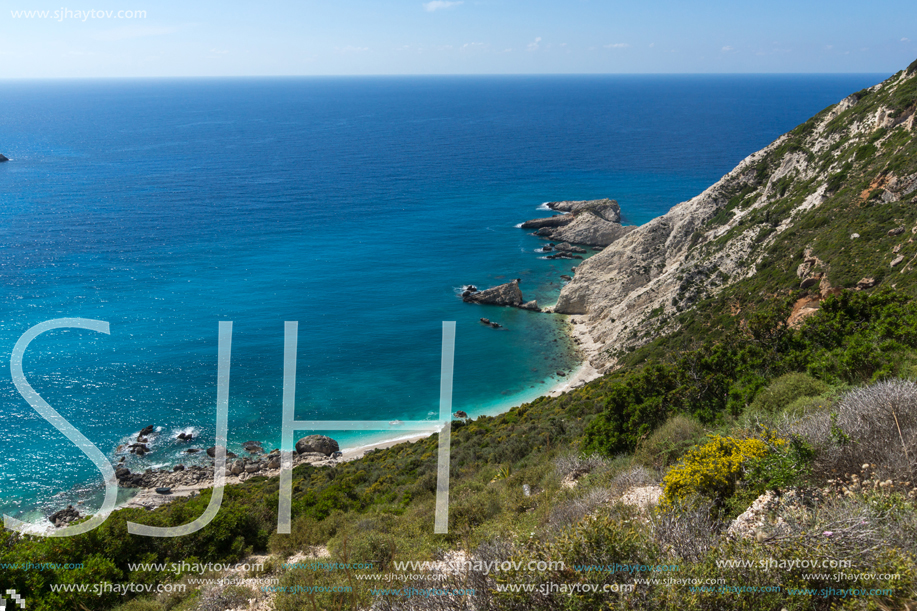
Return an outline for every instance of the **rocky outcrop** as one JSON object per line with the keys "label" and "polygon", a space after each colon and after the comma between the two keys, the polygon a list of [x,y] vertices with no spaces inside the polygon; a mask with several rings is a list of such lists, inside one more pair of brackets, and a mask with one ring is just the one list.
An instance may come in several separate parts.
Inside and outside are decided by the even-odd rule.
{"label": "rocky outcrop", "polygon": [[554,215],[556,216],[530,220],[522,223],[520,228],[527,229],[555,228],[564,226],[573,221],[575,217],[571,215]]}
{"label": "rocky outcrop", "polygon": [[5,162],[10,160],[5,156],[2,154],[0,154],[0,163]]}
{"label": "rocky outcrop", "polygon": [[533,220],[522,224],[522,228],[538,228],[536,235],[556,241],[593,246],[606,246],[633,230],[633,227],[625,227],[620,224],[621,217],[620,208],[616,201],[608,199],[597,200],[552,202],[546,205],[553,210],[566,212],[566,215]]}
{"label": "rocky outcrop", "polygon": [[82,517],[79,511],[75,509],[71,504],[65,509],[61,510],[54,513],[48,517],[49,521],[57,528],[61,528],[74,521]]}
{"label": "rocky outcrop", "polygon": [[311,453],[320,453],[325,456],[329,456],[335,452],[339,451],[339,446],[338,442],[331,438],[323,435],[311,435],[301,439],[295,443],[295,447],[298,454]]}
{"label": "rocky outcrop", "polygon": [[519,284],[519,280],[517,279],[508,283],[477,292],[463,294],[463,301],[470,303],[475,303],[489,305],[520,307],[525,303]]}

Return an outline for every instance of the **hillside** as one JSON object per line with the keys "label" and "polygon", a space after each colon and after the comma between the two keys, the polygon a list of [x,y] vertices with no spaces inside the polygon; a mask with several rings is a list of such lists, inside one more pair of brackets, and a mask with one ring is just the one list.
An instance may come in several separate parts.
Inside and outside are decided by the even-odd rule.
{"label": "hillside", "polygon": [[854,93],[747,158],[715,184],[696,197],[672,208],[668,213],[638,228],[578,267],[573,281],[563,288],[554,312],[581,315],[595,344],[589,356],[597,368],[612,366],[624,352],[678,328],[686,321],[680,314],[712,296],[729,295],[736,310],[803,286],[809,291],[800,297],[811,312],[834,289],[876,288],[889,285],[909,292],[915,285],[913,266],[917,252],[913,237],[917,222],[917,141],[914,137],[917,100],[917,66],[913,65],[874,87]]}

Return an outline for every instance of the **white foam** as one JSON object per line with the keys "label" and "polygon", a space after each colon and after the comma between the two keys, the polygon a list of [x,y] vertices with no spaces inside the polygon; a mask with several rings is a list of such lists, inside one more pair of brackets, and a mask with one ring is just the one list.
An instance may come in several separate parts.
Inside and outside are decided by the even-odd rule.
{"label": "white foam", "polygon": [[522,228],[523,224],[524,223],[520,223],[513,226],[516,228]]}
{"label": "white foam", "polygon": [[547,205],[551,202],[544,202],[536,208],[538,209],[536,210],[553,210]]}

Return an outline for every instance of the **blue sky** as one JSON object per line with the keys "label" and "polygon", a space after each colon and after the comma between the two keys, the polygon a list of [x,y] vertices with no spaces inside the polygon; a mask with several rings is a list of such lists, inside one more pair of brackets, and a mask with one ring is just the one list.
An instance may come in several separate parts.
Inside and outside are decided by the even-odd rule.
{"label": "blue sky", "polygon": [[[0,16],[0,78],[53,77],[434,74],[579,73],[894,72],[917,58],[917,2],[892,0],[879,2],[824,1],[730,2],[555,0],[375,0],[271,0],[251,2],[200,0],[56,0],[6,0]],[[49,18],[13,17],[17,11],[49,11]],[[127,18],[129,11],[145,11],[145,17]],[[111,18],[98,12],[85,17],[86,10],[112,12]]]}

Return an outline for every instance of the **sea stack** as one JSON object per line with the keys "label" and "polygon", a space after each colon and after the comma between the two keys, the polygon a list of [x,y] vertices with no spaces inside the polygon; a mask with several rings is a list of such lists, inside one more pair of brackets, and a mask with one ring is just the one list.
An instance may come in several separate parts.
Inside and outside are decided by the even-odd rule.
{"label": "sea stack", "polygon": [[0,162],[5,162],[10,160],[5,156],[2,154],[0,154]]}
{"label": "sea stack", "polygon": [[525,303],[520,289],[518,280],[514,280],[508,283],[477,292],[471,293],[462,297],[465,302],[493,305],[519,307]]}

